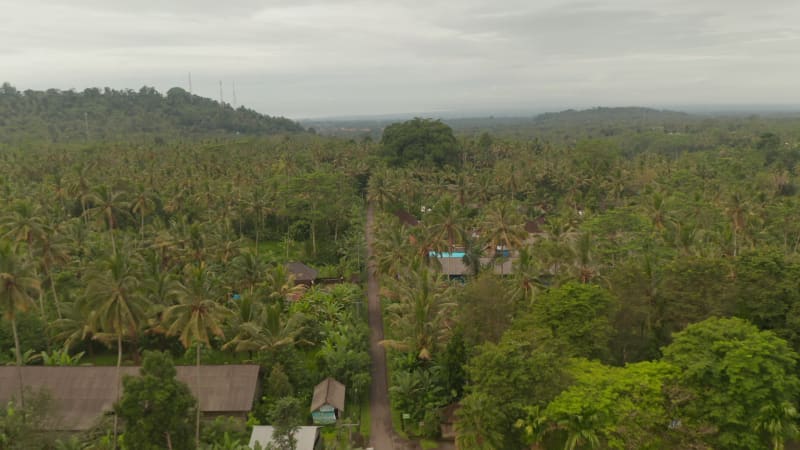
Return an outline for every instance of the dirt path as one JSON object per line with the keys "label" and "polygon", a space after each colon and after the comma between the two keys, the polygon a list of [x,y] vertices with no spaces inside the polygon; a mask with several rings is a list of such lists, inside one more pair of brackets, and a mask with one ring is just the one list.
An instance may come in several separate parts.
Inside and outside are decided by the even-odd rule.
{"label": "dirt path", "polygon": [[367,208],[366,234],[368,265],[367,295],[368,303],[368,321],[370,329],[370,344],[369,351],[372,361],[371,365],[370,412],[371,417],[370,446],[377,450],[397,450],[394,445],[393,432],[388,387],[385,349],[380,344],[384,337],[377,271],[372,256],[374,209],[370,203]]}

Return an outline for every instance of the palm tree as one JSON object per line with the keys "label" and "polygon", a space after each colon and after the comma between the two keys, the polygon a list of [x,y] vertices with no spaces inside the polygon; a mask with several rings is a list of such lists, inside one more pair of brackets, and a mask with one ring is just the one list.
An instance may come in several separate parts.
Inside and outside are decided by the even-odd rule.
{"label": "palm tree", "polygon": [[32,266],[29,261],[25,261],[19,258],[11,244],[7,242],[0,242],[0,303],[4,311],[4,318],[11,322],[15,348],[16,363],[18,371],[21,406],[24,408],[24,401],[22,369],[22,358],[16,322],[16,312],[25,312],[33,303],[31,293],[40,291],[40,282],[36,277]]}
{"label": "palm tree", "polygon": [[[212,275],[203,262],[196,266],[187,266],[184,282],[176,285],[172,292],[177,301],[175,305],[171,306],[164,311],[161,320],[167,327],[167,334],[179,336],[181,344],[188,350],[192,344],[196,345],[196,363],[195,384],[199,404],[200,399],[199,370],[200,365],[201,343],[210,346],[210,335],[224,337],[222,322],[229,311],[215,300],[217,290]],[[200,445],[200,413],[201,409],[198,405],[196,416],[196,442],[198,449]]]}
{"label": "palm tree", "polygon": [[241,323],[238,327],[236,336],[222,347],[226,349],[230,348],[237,352],[250,351],[257,351],[269,353],[273,352],[280,348],[294,344],[297,337],[303,330],[302,322],[305,317],[300,314],[294,314],[288,317],[284,314],[281,303],[274,304],[265,306],[255,320]]}
{"label": "palm tree", "polygon": [[144,232],[145,216],[151,214],[155,209],[155,195],[144,187],[140,186],[135,194],[131,204],[131,211],[134,213],[139,215],[140,223],[140,239],[144,242]]}
{"label": "palm tree", "polygon": [[495,202],[489,206],[482,227],[486,239],[490,245],[493,253],[502,248],[509,250],[520,248],[527,236],[527,233],[524,228],[524,220],[514,208],[512,203],[506,202]]}
{"label": "palm tree", "polygon": [[[118,402],[120,395],[122,352],[122,343],[123,337],[136,335],[140,325],[145,318],[145,314],[148,306],[145,298],[141,294],[138,268],[133,260],[128,257],[126,252],[112,254],[107,260],[101,262],[89,273],[86,291],[86,298],[89,303],[89,309],[94,314],[92,328],[99,331],[94,338],[105,342],[116,341],[117,351],[117,380],[116,397]],[[118,427],[118,419],[115,414],[114,423],[114,438],[115,446]]]}
{"label": "palm tree", "polygon": [[259,248],[260,234],[264,226],[264,220],[272,211],[272,207],[270,206],[273,202],[271,193],[266,193],[256,187],[251,193],[252,195],[249,201],[245,201],[245,212],[255,217],[255,253],[258,254]]}
{"label": "palm tree", "polygon": [[384,345],[406,351],[413,351],[420,360],[430,360],[436,347],[448,336],[449,326],[447,321],[448,313],[455,304],[451,299],[450,290],[439,275],[425,267],[401,273],[398,280],[394,283],[390,296],[392,303],[387,307],[388,319],[397,338],[383,341]]}
{"label": "palm tree", "polygon": [[13,204],[10,212],[1,219],[0,226],[6,231],[4,237],[26,244],[29,256],[32,256],[33,244],[45,234],[45,227],[42,221],[41,214],[41,207],[27,200],[20,200]]}
{"label": "palm tree", "polygon": [[462,208],[448,196],[445,196],[436,204],[431,213],[426,216],[425,225],[425,233],[429,249],[439,252],[444,251],[451,251],[456,244],[463,244],[464,238],[466,231],[464,224],[466,219]]}
{"label": "palm tree", "polygon": [[368,181],[367,194],[367,200],[382,209],[396,202],[396,197],[394,193],[394,188],[391,182],[391,176],[387,168],[376,172],[371,175]]}
{"label": "palm tree", "polygon": [[120,215],[127,212],[128,204],[124,199],[125,195],[123,192],[113,190],[105,185],[101,185],[91,193],[90,198],[95,205],[87,213],[94,213],[98,219],[105,221],[110,235],[112,246],[112,252],[116,254],[116,247],[114,235],[114,228],[116,227],[117,219]]}
{"label": "palm tree", "polygon": [[90,182],[88,179],[88,173],[94,169],[94,164],[88,164],[81,168],[68,186],[68,191],[77,197],[81,205],[82,210],[82,214],[87,224],[88,222],[88,216],[86,215],[87,209],[87,200],[89,199],[91,192],[91,187]]}
{"label": "palm tree", "polygon": [[93,355],[93,349],[91,340],[94,334],[93,325],[96,321],[96,312],[88,309],[90,305],[84,301],[66,302],[62,305],[62,317],[50,323],[49,327],[53,335],[53,340],[57,342],[63,342],[63,350],[68,351],[81,342],[87,341],[89,356]]}
{"label": "palm tree", "polygon": [[740,192],[735,192],[730,195],[728,204],[726,206],[726,213],[731,221],[731,225],[733,248],[733,256],[737,257],[739,245],[738,238],[747,225],[747,219],[749,214],[750,204],[747,198]]}
{"label": "palm tree", "polygon": [[581,283],[587,283],[598,275],[597,265],[594,260],[592,250],[594,243],[591,233],[586,232],[579,235],[573,244],[574,265],[573,269]]}
{"label": "palm tree", "polygon": [[69,247],[63,235],[54,227],[47,227],[45,232],[36,243],[37,257],[44,276],[49,282],[58,318],[62,317],[61,309],[57,291],[55,284],[55,277],[53,273],[54,266],[66,263],[69,259]]}
{"label": "palm tree", "polygon": [[[41,206],[35,205],[31,202],[27,200],[15,201],[9,214],[3,217],[0,223],[0,227],[5,230],[4,236],[17,242],[25,244],[28,256],[31,261],[33,260],[33,254],[34,244],[44,238],[46,234],[45,226],[41,217]],[[39,292],[39,309],[43,320],[46,321],[46,316],[43,298],[41,289]],[[39,276],[35,272],[34,276]]]}
{"label": "palm tree", "polygon": [[404,267],[408,267],[415,256],[414,249],[407,228],[396,222],[381,221],[378,225],[374,227],[375,232],[374,249],[373,257],[375,261],[379,273],[393,277]]}
{"label": "palm tree", "polygon": [[266,270],[266,265],[263,259],[258,256],[257,252],[253,252],[245,251],[234,258],[231,262],[231,278],[236,280],[238,286],[246,288],[249,294],[252,295],[255,287],[264,277]]}

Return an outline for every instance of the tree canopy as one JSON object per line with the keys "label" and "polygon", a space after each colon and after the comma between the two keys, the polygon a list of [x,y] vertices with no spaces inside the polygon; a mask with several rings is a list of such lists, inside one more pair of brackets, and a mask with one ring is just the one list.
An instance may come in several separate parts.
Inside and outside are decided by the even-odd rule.
{"label": "tree canopy", "polygon": [[382,155],[393,166],[403,166],[415,161],[421,163],[438,167],[449,166],[458,166],[461,154],[458,143],[451,128],[439,120],[416,118],[409,121],[392,124],[385,128],[381,141]]}
{"label": "tree canopy", "polygon": [[119,402],[115,406],[115,410],[126,425],[122,438],[123,448],[133,450],[153,450],[167,448],[191,448],[193,435],[191,414],[198,405],[187,385],[176,380],[176,372],[172,360],[167,354],[160,352],[146,352],[139,376],[125,376],[123,380],[124,394]]}

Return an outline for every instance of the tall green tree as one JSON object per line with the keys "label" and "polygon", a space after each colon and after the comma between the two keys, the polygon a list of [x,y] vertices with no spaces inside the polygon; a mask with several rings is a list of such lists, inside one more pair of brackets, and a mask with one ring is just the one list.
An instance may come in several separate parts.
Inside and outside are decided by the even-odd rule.
{"label": "tall green tree", "polygon": [[418,269],[402,273],[392,287],[391,303],[386,309],[388,321],[391,325],[391,339],[384,341],[387,346],[414,353],[420,360],[429,360],[440,345],[444,342],[450,331],[447,322],[449,313],[455,305],[452,298],[452,293],[442,277],[423,267]]}
{"label": "tall green tree", "polygon": [[[184,282],[177,285],[173,290],[177,303],[164,311],[162,317],[162,323],[166,325],[168,334],[178,336],[183,346],[188,350],[192,345],[196,345],[196,384],[199,393],[199,373],[201,349],[201,344],[211,346],[210,337],[215,336],[224,337],[222,323],[228,311],[223,305],[217,302],[219,294],[211,274],[207,267],[203,264],[196,266],[187,266]],[[198,448],[200,444],[200,413],[201,409],[198,405],[196,413],[195,439]]]}
{"label": "tall green tree", "polygon": [[[120,396],[121,370],[123,347],[123,338],[136,336],[147,314],[148,304],[140,288],[140,270],[136,260],[128,256],[127,252],[113,253],[105,260],[99,262],[88,275],[86,290],[86,297],[93,320],[92,328],[98,331],[93,338],[107,342],[115,342],[117,350],[117,378],[116,401]],[[114,416],[114,438],[115,446],[118,430],[118,416]]]}
{"label": "tall green tree", "polygon": [[416,161],[441,167],[447,165],[458,166],[462,156],[456,139],[451,128],[439,120],[416,118],[409,121],[389,125],[384,131],[381,140],[382,154],[391,165],[405,165],[411,162]]}
{"label": "tall green tree", "polygon": [[34,269],[30,262],[23,259],[15,253],[15,248],[8,241],[0,241],[0,304],[3,310],[3,317],[11,323],[15,349],[15,360],[17,369],[20,393],[20,405],[25,408],[22,371],[23,364],[17,327],[17,314],[28,310],[33,304],[32,294],[40,291],[40,282],[35,276]]}
{"label": "tall green tree", "polygon": [[544,408],[567,384],[570,379],[565,371],[566,357],[563,347],[552,335],[548,329],[512,329],[504,334],[499,343],[488,343],[478,347],[476,353],[466,366],[469,382],[465,390],[465,395],[461,402],[462,408],[458,413],[456,443],[461,450],[521,450],[529,447],[526,431],[515,425],[526,418],[530,407]]}
{"label": "tall green tree", "polygon": [[708,429],[704,438],[707,444],[715,448],[738,449],[784,448],[785,441],[798,435],[796,403],[800,395],[800,380],[797,375],[798,356],[785,342],[770,331],[760,331],[753,325],[739,318],[712,318],[689,326],[683,331],[675,334],[673,343],[663,349],[664,361],[676,367],[677,375],[671,395],[676,417],[686,429]]}
{"label": "tall green tree", "polygon": [[600,286],[571,282],[559,287],[553,288],[539,296],[529,315],[520,319],[518,326],[545,327],[551,330],[553,335],[563,340],[569,346],[571,355],[595,358],[607,358],[609,351],[608,345],[613,333],[611,318],[616,306],[616,301],[609,292]]}
{"label": "tall green tree", "polygon": [[125,431],[122,437],[122,448],[132,450],[187,449],[192,447],[192,425],[189,419],[193,410],[199,409],[198,404],[187,385],[177,380],[175,367],[168,354],[159,352],[145,352],[139,376],[125,376],[123,380],[124,395],[114,406],[115,412],[126,424]]}

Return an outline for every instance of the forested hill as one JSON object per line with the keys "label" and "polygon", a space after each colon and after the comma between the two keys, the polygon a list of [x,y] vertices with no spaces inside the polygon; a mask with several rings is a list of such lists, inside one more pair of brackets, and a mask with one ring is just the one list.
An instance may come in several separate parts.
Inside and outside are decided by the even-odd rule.
{"label": "forested hill", "polygon": [[544,113],[535,117],[534,123],[539,126],[562,126],[566,124],[570,126],[603,125],[638,124],[648,125],[675,122],[684,122],[690,119],[691,115],[681,112],[640,107],[598,107],[579,111],[571,109],[555,113]]}
{"label": "forested hill", "polygon": [[150,87],[143,87],[138,91],[89,88],[79,93],[73,90],[20,91],[5,82],[0,89],[0,142],[15,143],[35,141],[72,142],[106,140],[115,141],[141,137],[152,137],[156,139],[166,139],[191,135],[195,136],[229,134],[269,134],[302,132],[304,127],[293,121],[282,117],[271,117],[243,107],[235,109],[229,105],[195,95],[176,87],[163,94]]}
{"label": "forested hill", "polygon": [[[467,135],[488,131],[497,135],[516,138],[543,137],[551,138],[561,136],[565,133],[574,134],[575,129],[580,129],[587,136],[609,136],[619,134],[625,130],[659,129],[669,131],[684,131],[690,126],[710,117],[690,114],[682,112],[641,107],[597,107],[584,110],[569,110],[545,113],[533,116],[503,116],[446,118],[442,120],[458,134]],[[303,122],[307,126],[312,127],[323,134],[350,138],[368,136],[374,139],[379,138],[384,127],[398,120],[387,118],[382,119],[344,120],[310,120]]]}

